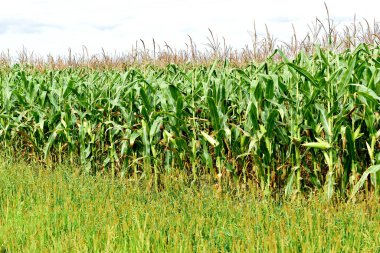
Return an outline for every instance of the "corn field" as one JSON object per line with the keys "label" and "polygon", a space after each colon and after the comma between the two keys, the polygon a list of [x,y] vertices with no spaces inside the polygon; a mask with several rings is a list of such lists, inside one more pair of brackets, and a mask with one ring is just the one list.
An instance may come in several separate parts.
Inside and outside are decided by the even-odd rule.
{"label": "corn field", "polygon": [[300,52],[291,61],[279,50],[262,62],[236,67],[226,61],[216,61],[211,65],[169,64],[163,67],[152,65],[126,67],[122,69],[99,70],[85,67],[40,70],[26,64],[16,64],[0,70],[0,143],[4,152],[49,165],[64,163],[79,164],[88,174],[106,170],[116,175],[157,177],[162,173],[178,170],[186,172],[191,180],[196,181],[200,175],[208,174],[242,181],[253,180],[260,189],[281,192],[286,196],[321,189],[329,199],[334,196],[354,197],[359,191],[380,194],[380,47],[361,44],[355,50],[338,53],[316,47],[312,55]]}

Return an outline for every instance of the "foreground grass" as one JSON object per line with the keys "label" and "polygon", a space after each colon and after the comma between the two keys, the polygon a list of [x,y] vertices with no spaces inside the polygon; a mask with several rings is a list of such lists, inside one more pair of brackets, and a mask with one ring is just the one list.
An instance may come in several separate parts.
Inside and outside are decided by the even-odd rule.
{"label": "foreground grass", "polygon": [[15,252],[88,252],[193,252],[261,251],[280,252],[380,252],[380,209],[378,200],[371,200],[354,204],[338,202],[333,204],[314,197],[304,200],[299,199],[287,202],[259,199],[251,191],[219,194],[211,187],[205,186],[195,190],[182,181],[181,176],[167,177],[164,189],[158,192],[152,190],[143,183],[137,183],[129,180],[113,179],[102,176],[91,176],[79,175],[75,170],[68,168],[45,170],[40,167],[18,163],[7,164],[7,160],[0,160],[0,242],[2,248]]}

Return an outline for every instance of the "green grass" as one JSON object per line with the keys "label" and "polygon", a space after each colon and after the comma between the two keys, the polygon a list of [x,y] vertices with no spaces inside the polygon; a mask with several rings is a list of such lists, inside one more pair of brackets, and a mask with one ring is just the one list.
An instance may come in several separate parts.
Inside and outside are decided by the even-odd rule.
{"label": "green grass", "polygon": [[317,196],[311,196],[307,198],[297,198],[291,201],[277,201],[272,198],[261,198],[251,190],[239,190],[232,192],[219,193],[205,184],[196,188],[188,183],[186,177],[179,174],[168,174],[162,179],[165,186],[158,192],[151,189],[150,182],[111,178],[107,176],[90,176],[81,174],[71,167],[58,167],[54,171],[44,169],[40,166],[21,163],[12,163],[5,159],[0,160],[0,246],[12,252],[229,252],[380,252],[380,206],[377,199],[369,199],[356,204],[337,201],[332,204]]}

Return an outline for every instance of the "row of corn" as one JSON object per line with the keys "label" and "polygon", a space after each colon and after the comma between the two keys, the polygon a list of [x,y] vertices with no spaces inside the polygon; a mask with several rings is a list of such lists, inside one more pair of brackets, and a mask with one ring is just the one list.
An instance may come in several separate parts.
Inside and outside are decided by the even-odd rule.
{"label": "row of corn", "polygon": [[164,67],[146,66],[128,67],[123,71],[114,69],[100,70],[82,67],[75,68],[36,70],[33,66],[17,65],[2,68],[0,72],[0,141],[2,149],[12,155],[20,155],[27,159],[53,164],[64,162],[79,164],[88,172],[103,170],[117,174],[155,176],[175,170],[184,170],[194,181],[202,174],[228,175],[243,181],[251,179],[262,189],[281,192],[288,196],[301,192],[317,189],[324,191],[329,198],[335,194],[352,197],[362,189],[380,194],[380,48],[362,44],[355,50],[338,54],[316,47],[314,55],[301,54],[289,61],[279,49],[264,62],[250,64],[244,67],[235,67],[226,62],[217,61],[211,66],[171,65]]}

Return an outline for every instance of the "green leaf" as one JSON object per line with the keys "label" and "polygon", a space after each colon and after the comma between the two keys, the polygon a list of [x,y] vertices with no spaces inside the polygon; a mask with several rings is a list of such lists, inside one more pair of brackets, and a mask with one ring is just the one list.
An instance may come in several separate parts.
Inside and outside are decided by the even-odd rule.
{"label": "green leaf", "polygon": [[308,142],[301,145],[303,146],[311,148],[321,149],[324,150],[332,148],[332,145],[325,141],[317,138],[318,142]]}
{"label": "green leaf", "polygon": [[145,106],[147,111],[149,112],[153,111],[152,110],[151,104],[147,95],[145,91],[143,90],[145,89],[140,89],[140,94],[143,101],[144,105]]}
{"label": "green leaf", "polygon": [[211,119],[213,128],[217,131],[221,128],[220,123],[219,115],[217,107],[216,107],[214,99],[210,97],[207,97],[208,109],[209,107],[210,115]]}
{"label": "green leaf", "polygon": [[333,195],[334,191],[334,176],[333,171],[329,171],[326,176],[326,180],[325,191],[327,198],[327,199],[331,199]]}
{"label": "green leaf", "polygon": [[249,119],[252,126],[252,130],[255,131],[257,131],[259,129],[259,125],[257,113],[257,109],[254,103],[252,102],[250,102],[247,109],[247,115]]}
{"label": "green leaf", "polygon": [[315,105],[315,106],[320,112],[320,114],[322,122],[323,127],[326,135],[330,138],[332,137],[332,129],[330,125],[326,116],[325,109],[321,106],[318,104]]}
{"label": "green leaf", "polygon": [[267,120],[266,129],[267,133],[270,133],[268,134],[273,135],[273,133],[275,125],[276,120],[279,114],[279,111],[277,110],[272,110],[270,113],[270,114]]}
{"label": "green leaf", "polygon": [[206,133],[207,132],[202,131],[201,133],[204,138],[213,146],[215,147],[219,145],[219,142],[213,138],[213,137]]}
{"label": "green leaf", "polygon": [[358,87],[358,94],[363,96],[364,97],[373,101],[380,101],[380,97],[371,89],[363,85],[359,84],[350,84],[348,85]]}
{"label": "green leaf", "polygon": [[296,176],[296,172],[299,168],[300,167],[296,167],[292,168],[292,170],[291,174],[288,178],[287,183],[285,187],[285,195],[286,197],[290,197],[293,191],[293,185],[295,181]]}
{"label": "green leaf", "polygon": [[292,63],[287,63],[287,65],[294,69],[300,74],[306,78],[308,80],[315,86],[318,86],[318,84],[314,77],[305,69],[301,68],[298,66]]}
{"label": "green leaf", "polygon": [[133,132],[130,137],[129,145],[132,146],[133,146],[136,140],[140,135],[138,132]]}
{"label": "green leaf", "polygon": [[351,195],[350,199],[352,199],[363,186],[365,182],[367,179],[368,175],[373,174],[374,174],[379,171],[380,171],[380,164],[376,165],[374,165],[370,167],[365,171],[360,179],[354,187],[354,188]]}
{"label": "green leaf", "polygon": [[152,124],[150,128],[149,136],[150,138],[150,143],[152,143],[154,137],[159,130],[160,128],[161,123],[162,125],[162,117],[157,117]]}
{"label": "green leaf", "polygon": [[274,79],[270,79],[266,80],[266,85],[265,89],[266,87],[265,93],[266,99],[272,99],[274,96],[274,81],[275,77],[271,77]]}
{"label": "green leaf", "polygon": [[44,159],[46,159],[51,148],[57,136],[57,131],[53,131],[50,136],[46,145],[45,144],[44,153]]}

